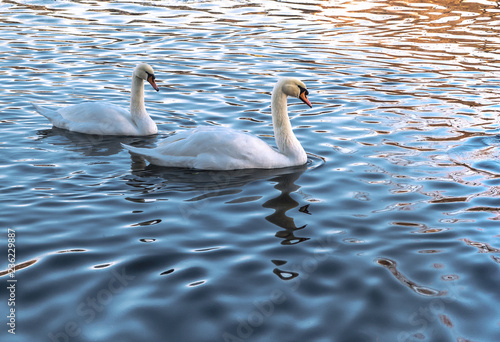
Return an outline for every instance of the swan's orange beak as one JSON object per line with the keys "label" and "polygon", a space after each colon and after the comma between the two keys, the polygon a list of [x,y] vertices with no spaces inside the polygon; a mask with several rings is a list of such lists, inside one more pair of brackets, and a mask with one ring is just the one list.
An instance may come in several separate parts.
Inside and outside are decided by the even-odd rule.
{"label": "swan's orange beak", "polygon": [[311,108],[312,108],[312,104],[310,102],[307,97],[307,90],[305,90],[300,93],[299,98],[301,100]]}
{"label": "swan's orange beak", "polygon": [[155,80],[155,76],[153,75],[148,74],[148,76],[147,80],[156,91],[159,91],[159,87],[156,85]]}

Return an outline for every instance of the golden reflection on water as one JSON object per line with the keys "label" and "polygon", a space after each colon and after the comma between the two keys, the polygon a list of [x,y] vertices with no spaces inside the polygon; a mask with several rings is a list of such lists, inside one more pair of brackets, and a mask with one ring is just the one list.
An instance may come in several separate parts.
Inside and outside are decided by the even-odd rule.
{"label": "golden reflection on water", "polygon": [[[496,62],[497,56],[489,52],[498,52],[500,24],[499,16],[500,8],[497,2],[447,1],[435,1],[431,3],[425,3],[421,1],[388,1],[374,2],[348,1],[336,6],[331,6],[327,3],[321,5],[322,9],[321,17],[330,18],[335,27],[354,27],[361,24],[360,32],[355,36],[359,39],[352,40],[353,46],[360,44],[376,47],[391,47],[400,56],[406,55],[405,51],[418,52],[423,53],[418,57],[436,60],[456,60],[465,66],[469,65],[473,68],[488,68],[483,63]],[[480,57],[482,65],[478,67],[475,57]],[[484,44],[478,45],[477,40],[481,40]]]}

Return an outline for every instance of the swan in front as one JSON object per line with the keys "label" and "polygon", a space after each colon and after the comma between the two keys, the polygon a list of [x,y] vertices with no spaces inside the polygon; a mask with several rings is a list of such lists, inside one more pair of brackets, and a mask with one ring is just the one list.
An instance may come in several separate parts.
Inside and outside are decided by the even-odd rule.
{"label": "swan in front", "polygon": [[141,63],[133,70],[130,104],[130,111],[110,103],[102,102],[87,102],[53,110],[34,104],[33,105],[38,112],[45,117],[56,127],[82,133],[102,135],[119,135],[142,136],[156,134],[158,128],[147,112],[144,103],[144,81],[148,81],[157,92],[159,89],[155,82],[155,75],[152,67],[145,63]]}
{"label": "swan in front", "polygon": [[121,145],[131,152],[140,155],[151,163],[159,166],[190,168],[206,170],[229,170],[257,168],[262,169],[271,169],[302,165],[307,162],[307,157],[303,148],[293,132],[287,109],[287,96],[298,98],[312,108],[307,96],[309,94],[304,83],[296,78],[282,78],[276,84],[272,93],[271,103],[272,119],[277,150],[273,148],[256,136],[224,127],[203,126],[176,134],[167,138],[156,147],[151,149],[134,147],[123,144]]}

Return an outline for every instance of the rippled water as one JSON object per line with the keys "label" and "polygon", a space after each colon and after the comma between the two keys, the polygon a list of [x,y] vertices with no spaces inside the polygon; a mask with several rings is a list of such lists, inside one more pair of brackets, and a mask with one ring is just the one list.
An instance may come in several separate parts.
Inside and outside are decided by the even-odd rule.
{"label": "rippled water", "polygon": [[[500,228],[500,121],[500,7],[493,1],[317,1],[307,2],[183,1],[119,2],[97,1],[8,1],[0,4],[0,88],[2,251],[1,341],[498,341],[500,334]],[[200,125],[221,125],[252,132],[274,145],[270,115],[270,92],[278,76],[299,76],[308,86],[313,109],[289,99],[292,124],[310,159],[304,168],[264,171],[202,172],[145,166],[120,147],[120,141],[149,147],[173,132]],[[127,108],[131,71],[140,61],[153,65],[161,92],[146,88],[146,107],[160,128],[158,136],[139,138],[89,136],[55,129],[31,108],[30,101],[54,108],[87,100],[105,100]],[[7,332],[7,228],[16,230],[16,336]]]}

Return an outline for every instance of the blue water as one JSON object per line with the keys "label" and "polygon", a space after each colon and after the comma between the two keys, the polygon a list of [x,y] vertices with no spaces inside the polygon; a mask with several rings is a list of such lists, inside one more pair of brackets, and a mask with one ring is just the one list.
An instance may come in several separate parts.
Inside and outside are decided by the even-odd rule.
{"label": "blue water", "polygon": [[[402,2],[388,1],[285,2],[197,1],[112,2],[104,1],[4,1],[0,6],[0,152],[1,255],[0,341],[499,341],[500,335],[500,123],[498,119],[500,86],[500,11],[494,2]],[[296,134],[310,156],[307,166],[280,170],[216,172],[161,168],[147,165],[121,148],[120,142],[152,147],[169,134],[200,125],[220,125],[250,132],[273,144],[269,94],[278,76],[296,76],[308,85],[312,109],[291,98],[288,109]],[[100,137],[58,130],[32,109],[30,102],[54,108],[90,100],[105,100],[127,108],[132,69],[142,61],[154,66],[159,93],[146,86],[146,107],[161,131],[154,137]],[[16,264],[15,335],[9,333],[9,318],[8,229],[15,231]]]}

